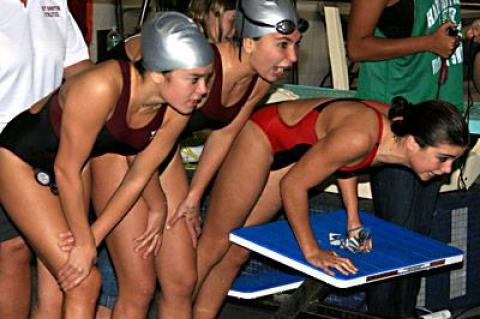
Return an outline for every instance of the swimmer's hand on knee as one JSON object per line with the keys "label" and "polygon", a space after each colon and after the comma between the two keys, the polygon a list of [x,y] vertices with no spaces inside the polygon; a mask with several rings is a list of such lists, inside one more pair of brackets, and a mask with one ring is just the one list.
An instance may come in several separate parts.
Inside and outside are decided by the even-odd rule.
{"label": "swimmer's hand on knee", "polygon": [[201,230],[201,226],[202,222],[201,217],[199,213],[195,214],[191,214],[187,215],[185,220],[192,242],[193,247],[197,249],[198,240],[199,235],[200,237]]}
{"label": "swimmer's hand on knee", "polygon": [[75,244],[75,240],[73,235],[69,230],[68,232],[62,233],[59,234],[59,240],[58,245],[61,251],[66,252],[70,252],[74,246]]}
{"label": "swimmer's hand on knee", "polygon": [[96,261],[96,247],[93,245],[86,245],[80,246],[76,245],[71,251],[65,264],[59,269],[57,276],[57,280],[62,290],[67,291],[77,286],[88,276],[92,269],[92,268]]}
{"label": "swimmer's hand on knee", "polygon": [[166,217],[164,212],[150,211],[148,219],[147,226],[145,230],[140,236],[135,239],[135,252],[141,255],[145,259],[152,255],[157,256],[160,250],[162,242],[162,236],[164,229],[165,221]]}
{"label": "swimmer's hand on knee", "polygon": [[201,224],[200,209],[198,201],[190,199],[189,200],[188,195],[180,204],[175,212],[171,218],[167,221],[167,225],[166,229],[168,230],[174,227],[174,226],[180,219],[185,218],[185,223],[191,238],[193,247],[196,248],[197,246],[197,239],[200,234],[201,230]]}

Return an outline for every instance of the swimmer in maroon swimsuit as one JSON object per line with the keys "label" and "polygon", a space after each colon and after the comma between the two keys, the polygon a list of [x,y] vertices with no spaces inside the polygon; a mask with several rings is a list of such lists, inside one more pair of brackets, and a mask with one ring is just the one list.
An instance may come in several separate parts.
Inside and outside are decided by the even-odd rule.
{"label": "swimmer in maroon swimsuit", "polygon": [[[151,225],[142,238],[138,238],[144,229],[131,238],[125,238],[132,245],[135,238],[142,250],[154,250],[159,244],[166,215],[165,198],[158,182],[157,168],[166,158],[195,108],[206,95],[208,79],[213,71],[213,53],[210,46],[193,21],[180,13],[170,12],[156,16],[143,26],[142,50],[144,59],[142,69],[138,69],[128,62],[108,61],[70,78],[57,90],[14,118],[0,134],[0,201],[15,224],[59,284],[41,293],[60,298],[50,303],[60,306],[53,313],[63,313],[62,317],[74,319],[93,319],[96,301],[100,288],[100,276],[95,264],[96,247],[123,218],[141,194],[149,198],[148,204],[156,213],[156,223]],[[91,189],[90,159],[106,152],[136,156],[131,161],[130,169],[107,204],[99,212],[100,216],[91,227],[87,217]],[[141,315],[132,314],[136,309],[123,309],[127,318],[144,318],[148,309],[148,302]],[[60,234],[67,234],[71,240],[69,247],[59,247]],[[136,267],[131,263],[124,267]],[[142,293],[146,291],[139,283]],[[147,195],[156,192],[156,197]],[[127,246],[124,250],[134,250]]]}
{"label": "swimmer in maroon swimsuit", "polygon": [[[196,243],[200,228],[199,216],[201,200],[210,182],[213,178],[237,135],[248,120],[256,105],[268,92],[271,83],[280,79],[297,59],[298,44],[308,25],[305,20],[300,18],[291,0],[243,0],[238,2],[240,11],[236,18],[236,32],[238,40],[215,44],[215,71],[212,81],[212,88],[205,103],[200,104],[192,115],[184,133],[188,134],[201,129],[208,129],[212,130],[207,140],[198,166],[190,185],[179,152],[175,153],[160,177],[161,183],[167,199],[169,227],[163,234],[162,243],[155,262],[157,275],[163,291],[159,299],[160,318],[187,318],[202,316],[194,309],[192,314],[193,291],[197,280],[197,270],[202,264],[201,258],[196,258]],[[101,207],[106,203],[128,168],[127,158],[113,154],[107,154],[93,160],[92,165],[95,182],[93,188],[95,205]],[[142,255],[126,257],[124,246],[120,243],[124,238],[143,226],[148,228],[150,213],[141,200],[132,209],[131,218],[123,222],[122,227],[116,228],[107,242],[114,263],[122,263],[122,259],[145,261]],[[139,268],[128,268],[119,277],[120,288],[127,292],[138,287],[136,280],[139,276],[145,277],[151,275],[151,271],[144,271]]]}
{"label": "swimmer in maroon swimsuit", "polygon": [[[257,110],[238,136],[220,169],[212,190],[203,231],[200,237],[198,250],[208,252],[208,259],[204,259],[205,267],[211,267],[201,290],[209,292],[209,306],[203,310],[212,314],[218,311],[231,285],[243,263],[248,259],[249,253],[247,249],[229,243],[228,234],[235,228],[269,222],[283,205],[283,207],[304,255],[309,262],[331,275],[334,268],[344,274],[354,273],[358,270],[351,261],[319,247],[310,227],[308,215],[308,191],[338,171],[356,172],[367,167],[383,164],[396,164],[408,167],[416,173],[419,178],[426,181],[434,177],[451,171],[453,161],[464,152],[468,144],[468,128],[461,115],[453,106],[445,102],[433,101],[410,105],[402,98],[396,98],[390,108],[383,103],[350,99],[327,101],[321,99],[292,101],[268,105]],[[348,215],[346,230],[352,230],[348,235],[355,236],[361,229],[356,192],[357,181],[355,176],[338,180]],[[371,241],[367,241],[361,249],[367,251],[371,248]]]}

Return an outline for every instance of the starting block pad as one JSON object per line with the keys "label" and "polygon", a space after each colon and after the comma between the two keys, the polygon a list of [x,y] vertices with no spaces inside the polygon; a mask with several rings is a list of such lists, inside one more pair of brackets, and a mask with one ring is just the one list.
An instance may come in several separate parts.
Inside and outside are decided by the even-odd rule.
{"label": "starting block pad", "polygon": [[[308,263],[305,259],[287,221],[283,220],[262,225],[240,228],[230,233],[230,241],[288,266],[338,288],[348,288],[372,282],[441,267],[461,262],[464,254],[461,250],[377,218],[371,214],[360,211],[360,216],[364,226],[370,229],[373,241],[373,250],[369,253],[354,253],[329,244],[329,233],[346,233],[346,212],[342,210],[310,216],[311,225],[320,247],[334,251],[341,256],[349,258],[358,269],[357,273],[346,276],[335,270],[335,276],[328,275],[320,269]],[[236,280],[237,288],[241,285],[240,281],[249,281],[247,280]],[[266,287],[259,289],[265,291]]]}

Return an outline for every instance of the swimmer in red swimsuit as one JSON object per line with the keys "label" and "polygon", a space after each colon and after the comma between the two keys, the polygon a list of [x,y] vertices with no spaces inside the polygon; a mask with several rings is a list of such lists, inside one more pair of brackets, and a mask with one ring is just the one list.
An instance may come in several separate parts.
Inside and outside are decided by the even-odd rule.
{"label": "swimmer in red swimsuit", "polygon": [[[266,106],[255,112],[236,140],[220,169],[211,193],[204,229],[199,241],[198,254],[208,271],[208,275],[200,287],[198,298],[205,298],[208,291],[209,303],[204,310],[212,314],[218,311],[234,279],[243,263],[248,260],[249,250],[228,242],[228,234],[235,228],[268,222],[283,207],[303,253],[307,261],[331,275],[334,268],[344,274],[354,273],[358,270],[351,261],[319,247],[310,227],[308,215],[308,190],[338,171],[355,172],[366,167],[384,164],[396,164],[409,167],[424,181],[451,171],[453,161],[466,150],[468,143],[468,128],[461,115],[451,104],[439,101],[432,101],[411,105],[402,98],[396,98],[390,107],[382,103],[349,99],[329,101],[320,99],[291,101]],[[355,230],[348,234],[354,237],[362,225],[359,218],[355,176],[338,180],[348,215],[347,230]],[[371,240],[361,248],[367,251],[371,248]],[[277,161],[283,153],[283,162]]]}

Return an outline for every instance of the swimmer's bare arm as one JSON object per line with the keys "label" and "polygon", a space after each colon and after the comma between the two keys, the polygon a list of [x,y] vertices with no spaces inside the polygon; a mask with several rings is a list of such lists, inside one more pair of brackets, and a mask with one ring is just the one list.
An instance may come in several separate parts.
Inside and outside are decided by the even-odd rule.
{"label": "swimmer's bare arm", "polygon": [[[190,212],[195,214],[199,214],[199,208],[201,199],[208,185],[214,176],[223,161],[233,142],[233,141],[245,124],[253,111],[256,105],[264,96],[267,92],[269,87],[268,83],[259,79],[259,87],[255,95],[250,98],[232,123],[230,123],[227,127],[214,131],[209,135],[200,159],[199,165],[192,180],[186,199],[182,202],[174,215],[167,223],[171,226],[181,217]],[[196,235],[192,233],[192,239],[195,246],[196,241]]]}
{"label": "swimmer's bare arm", "polygon": [[84,71],[94,66],[93,62],[89,60],[84,60],[79,62],[65,68],[64,67],[63,79],[67,79]]}
{"label": "swimmer's bare arm", "polygon": [[151,254],[157,255],[159,251],[162,241],[162,236],[167,214],[167,201],[159,180],[158,170],[155,170],[150,180],[143,191],[142,196],[146,203],[149,210],[147,223],[145,231],[134,240],[136,241],[135,252],[142,255],[143,258],[147,258]]}
{"label": "swimmer's bare arm", "polygon": [[178,137],[184,128],[188,120],[188,116],[181,115],[168,107],[162,126],[146,149],[137,155],[121,184],[116,190],[98,219],[92,226],[92,230],[97,244],[98,245],[111,230],[124,216],[139,197],[155,171],[167,156],[172,148],[175,144]]}
{"label": "swimmer's bare arm", "polygon": [[337,181],[345,208],[347,212],[347,219],[348,217],[347,228],[349,229],[353,229],[361,226],[361,223],[358,212],[358,193],[357,189],[358,185],[358,177],[356,176],[346,178],[341,178],[337,179]]}
{"label": "swimmer's bare arm", "polygon": [[[358,177],[354,176],[346,179],[338,179],[338,183],[342,196],[343,202],[347,212],[347,236],[350,238],[359,238],[362,230],[362,223],[359,216],[358,197]],[[364,251],[369,252],[372,248],[372,241],[373,240],[369,239],[364,241],[361,240],[358,248],[360,251]]]}
{"label": "swimmer's bare arm", "polygon": [[[163,231],[167,213],[167,201],[159,180],[158,170],[155,170],[150,180],[143,191],[142,196],[148,208],[148,215],[147,224],[144,232],[135,239],[136,244],[135,247],[135,252],[145,258],[146,258],[151,254],[157,255],[161,245]],[[136,156],[128,156],[127,159],[129,167],[131,166]]]}
{"label": "swimmer's bare arm", "polygon": [[371,147],[372,142],[370,137],[363,132],[361,128],[355,129],[345,128],[350,125],[346,125],[330,130],[325,137],[319,140],[291,169],[282,180],[280,185],[282,200],[287,217],[297,240],[306,259],[312,264],[323,269],[328,274],[333,275],[332,267],[345,274],[358,271],[349,259],[340,257],[333,252],[320,248],[313,233],[309,219],[308,190],[320,183],[341,167],[354,163],[363,157]]}
{"label": "swimmer's bare arm", "polygon": [[59,196],[66,221],[75,240],[75,245],[70,252],[68,261],[59,272],[58,277],[59,282],[63,289],[68,290],[82,281],[89,273],[96,256],[96,248],[87,218],[88,209],[84,200],[86,196],[82,181],[82,172],[88,159],[97,135],[108,117],[119,93],[119,89],[111,77],[105,77],[102,72],[97,69],[88,72],[65,83],[60,92],[60,100],[63,107],[62,114],[62,123],[60,133],[60,143],[54,165],[54,171],[59,192]]}

